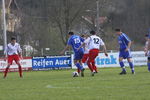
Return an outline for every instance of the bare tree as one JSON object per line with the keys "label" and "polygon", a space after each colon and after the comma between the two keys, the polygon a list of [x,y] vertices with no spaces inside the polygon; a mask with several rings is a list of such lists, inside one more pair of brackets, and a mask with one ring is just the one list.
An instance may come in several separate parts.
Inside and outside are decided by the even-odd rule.
{"label": "bare tree", "polygon": [[56,22],[57,25],[60,31],[61,36],[64,44],[66,44],[67,38],[67,33],[72,30],[72,29],[74,25],[75,20],[76,20],[81,17],[81,14],[87,5],[86,0],[80,0],[76,1],[72,0],[57,0],[56,2],[55,0],[55,6],[52,8],[52,12],[50,16],[54,22]]}

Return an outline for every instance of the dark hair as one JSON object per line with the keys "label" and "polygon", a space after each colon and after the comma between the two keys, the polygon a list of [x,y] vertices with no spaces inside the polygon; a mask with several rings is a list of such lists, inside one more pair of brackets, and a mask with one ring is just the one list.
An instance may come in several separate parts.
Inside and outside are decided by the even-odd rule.
{"label": "dark hair", "polygon": [[70,32],[67,34],[71,35],[74,35],[74,32]]}
{"label": "dark hair", "polygon": [[121,32],[121,29],[115,29],[116,32]]}
{"label": "dark hair", "polygon": [[145,34],[145,37],[149,37],[149,35],[147,34]]}
{"label": "dark hair", "polygon": [[83,35],[82,33],[81,37],[85,37],[84,33]]}
{"label": "dark hair", "polygon": [[90,31],[90,34],[95,35],[97,33],[94,31]]}
{"label": "dark hair", "polygon": [[15,37],[11,37],[11,41],[13,40],[17,40],[16,39]]}

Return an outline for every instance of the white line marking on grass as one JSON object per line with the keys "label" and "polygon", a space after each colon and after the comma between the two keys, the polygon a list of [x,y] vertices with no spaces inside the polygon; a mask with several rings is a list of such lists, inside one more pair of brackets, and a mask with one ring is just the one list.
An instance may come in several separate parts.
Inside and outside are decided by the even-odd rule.
{"label": "white line marking on grass", "polygon": [[46,88],[55,88],[53,86],[49,85],[47,85]]}
{"label": "white line marking on grass", "polygon": [[71,89],[69,88],[81,89],[81,88],[90,89],[90,87],[58,87],[50,85],[47,85],[46,88],[61,88],[59,89],[63,88],[66,88]]}

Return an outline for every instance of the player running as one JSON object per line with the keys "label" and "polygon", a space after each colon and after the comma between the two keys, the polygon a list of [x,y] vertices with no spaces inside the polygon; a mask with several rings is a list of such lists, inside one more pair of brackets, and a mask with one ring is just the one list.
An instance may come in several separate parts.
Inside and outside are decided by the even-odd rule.
{"label": "player running", "polygon": [[82,60],[81,62],[84,52],[83,48],[80,48],[78,51],[78,49],[81,45],[84,40],[84,39],[79,36],[74,34],[73,32],[69,32],[69,38],[68,42],[66,46],[62,52],[59,54],[64,54],[65,50],[66,51],[71,45],[74,51],[74,62],[77,67],[77,68],[81,70],[81,76],[84,77],[84,70],[85,70],[82,65]]}
{"label": "player running", "polygon": [[104,50],[105,55],[108,56],[107,52],[106,47],[103,41],[100,37],[97,36],[95,31],[92,31],[90,32],[91,36],[87,38],[81,46],[82,47],[87,44],[89,44],[89,52],[88,59],[87,63],[89,68],[91,71],[91,75],[94,76],[94,74],[98,72],[97,68],[95,64],[95,59],[98,55],[99,54],[99,50],[100,46],[102,46]]}
{"label": "player running", "polygon": [[19,43],[16,42],[16,38],[12,37],[14,38],[11,38],[11,43],[8,44],[4,52],[5,55],[8,55],[7,59],[8,57],[8,64],[4,72],[4,78],[6,78],[10,65],[12,65],[13,61],[15,61],[18,66],[19,70],[19,74],[21,78],[22,76],[22,70],[20,62],[20,58],[22,57],[22,49],[20,47]]}
{"label": "player running", "polygon": [[[89,45],[90,44],[86,43],[83,48],[84,48],[84,54],[82,59],[82,63],[86,63],[89,57]],[[84,38],[85,41],[89,36],[88,35],[84,35],[83,39]]]}
{"label": "player running", "polygon": [[147,62],[148,70],[150,73],[150,51],[148,49],[149,39],[149,35],[147,33],[145,36],[145,40],[146,40],[144,49],[145,55],[146,57],[147,55]]}
{"label": "player running", "polygon": [[[82,58],[82,63],[86,63],[89,55],[89,45],[87,44],[85,44],[83,48],[84,48],[84,54]],[[89,36],[86,34],[82,34],[81,36],[84,40],[88,38]],[[77,69],[77,72],[80,73],[81,72],[80,69]]]}
{"label": "player running", "polygon": [[126,74],[126,70],[123,62],[123,59],[127,59],[130,67],[131,69],[132,74],[135,74],[134,67],[132,60],[131,52],[130,49],[131,45],[131,41],[125,33],[121,32],[121,29],[115,29],[116,33],[118,36],[118,42],[120,46],[119,55],[119,62],[122,69],[122,73],[121,71],[120,75]]}

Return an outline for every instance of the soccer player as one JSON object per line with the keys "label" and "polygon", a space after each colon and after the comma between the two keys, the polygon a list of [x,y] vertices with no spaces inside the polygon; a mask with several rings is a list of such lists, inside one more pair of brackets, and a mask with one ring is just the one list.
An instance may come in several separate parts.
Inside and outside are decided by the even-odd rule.
{"label": "soccer player", "polygon": [[[83,48],[84,48],[84,54],[82,59],[82,63],[86,63],[88,59],[89,55],[89,45],[90,44],[86,43]],[[89,36],[88,35],[84,35],[83,39],[84,38],[85,41]]]}
{"label": "soccer player", "polygon": [[[146,40],[145,44],[144,51],[146,53],[148,51],[148,45],[149,35],[147,33],[145,36],[145,42]],[[147,55],[148,54],[146,54],[146,55]]]}
{"label": "soccer player", "polygon": [[87,63],[89,68],[91,71],[91,75],[94,76],[94,74],[98,72],[97,68],[95,64],[95,59],[98,55],[99,54],[99,50],[100,46],[102,46],[104,50],[105,55],[108,56],[107,52],[106,47],[102,39],[101,38],[97,36],[95,31],[92,31],[90,32],[91,36],[87,38],[81,46],[81,47],[85,45],[86,44],[90,45],[89,46],[89,52],[88,59]]}
{"label": "soccer player", "polygon": [[123,62],[123,59],[127,59],[130,67],[131,69],[132,74],[135,74],[134,67],[132,60],[131,52],[130,49],[131,45],[131,41],[126,34],[121,31],[121,29],[115,29],[116,33],[118,36],[118,42],[120,46],[119,55],[119,62],[122,69],[122,73],[121,71],[120,75],[126,74],[126,70]]}
{"label": "soccer player", "polygon": [[[82,63],[87,63],[87,62],[89,55],[89,44],[85,44],[83,48],[84,48],[84,54],[82,58]],[[86,34],[80,36],[84,39],[84,40],[88,38],[89,36],[87,34],[85,35]],[[77,72],[80,73],[80,69],[77,69]]]}
{"label": "soccer player", "polygon": [[145,36],[145,40],[146,40],[144,49],[145,55],[145,57],[146,55],[148,60],[147,63],[149,73],[150,71],[150,51],[148,49],[149,39],[149,35],[147,33]]}
{"label": "soccer player", "polygon": [[84,52],[83,48],[80,48],[78,51],[78,49],[81,45],[84,40],[84,39],[79,36],[74,34],[73,32],[69,32],[68,35],[69,33],[69,38],[68,42],[66,46],[62,52],[59,54],[64,54],[65,50],[66,51],[71,45],[74,51],[74,62],[77,68],[81,70],[81,76],[84,77],[84,70],[85,70],[82,65],[82,60],[81,62]]}
{"label": "soccer player", "polygon": [[7,59],[8,57],[8,64],[4,72],[4,78],[6,78],[10,65],[12,65],[13,61],[15,61],[19,68],[19,74],[21,78],[22,76],[22,70],[20,62],[20,59],[22,56],[21,52],[22,54],[22,49],[21,49],[19,44],[16,42],[16,38],[12,37],[11,40],[11,41],[7,46],[4,52],[4,54],[8,56]]}
{"label": "soccer player", "polygon": [[[84,48],[84,54],[82,58],[82,63],[86,63],[88,58],[89,53],[89,49],[88,44],[85,44],[83,48]],[[86,34],[82,34],[81,36],[84,40],[88,38],[89,36]],[[81,72],[80,69],[77,69],[77,72],[80,73]]]}

